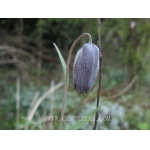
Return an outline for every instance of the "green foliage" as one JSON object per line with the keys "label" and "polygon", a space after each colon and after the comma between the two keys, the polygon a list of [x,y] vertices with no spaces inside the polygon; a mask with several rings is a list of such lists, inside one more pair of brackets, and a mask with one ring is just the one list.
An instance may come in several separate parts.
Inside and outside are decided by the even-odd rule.
{"label": "green foliage", "polygon": [[139,123],[139,129],[142,130],[149,130],[149,124],[145,122],[141,122],[143,123]]}
{"label": "green foliage", "polygon": [[100,109],[106,102],[105,102],[99,106],[92,112],[83,118],[83,122],[82,119],[69,128],[68,130],[77,130],[84,126],[85,124],[91,120],[91,117],[95,115],[95,113],[99,111]]}

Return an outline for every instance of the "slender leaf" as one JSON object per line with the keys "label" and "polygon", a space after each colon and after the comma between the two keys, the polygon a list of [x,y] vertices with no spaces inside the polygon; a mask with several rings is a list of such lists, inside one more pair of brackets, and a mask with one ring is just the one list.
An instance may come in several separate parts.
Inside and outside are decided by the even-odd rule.
{"label": "slender leaf", "polygon": [[[64,74],[64,96],[65,94],[65,90],[67,85],[66,84],[66,69],[67,67],[63,57],[60,51],[55,43],[53,43],[56,49],[60,59],[62,66]],[[62,110],[61,115],[64,110],[65,103],[65,99],[64,97],[62,106]],[[61,125],[61,122],[60,123]]]}
{"label": "slender leaf", "polygon": [[21,117],[30,123],[34,125],[41,130],[43,130],[42,126],[41,125],[39,126],[34,123],[33,122],[28,120],[24,117]]}
{"label": "slender leaf", "polygon": [[[69,128],[68,130],[77,130],[84,126],[88,121],[89,123],[89,119],[85,119],[84,121],[81,120],[76,123]],[[99,106],[92,112],[86,116],[86,118],[90,118],[90,117],[95,115],[96,112],[100,110],[100,108],[108,101],[106,101]]]}
{"label": "slender leaf", "polygon": [[[61,62],[64,74],[64,79],[65,79],[66,75],[66,64],[64,59],[60,51],[55,43],[53,43],[56,49]],[[64,81],[65,81],[65,80],[64,80]]]}

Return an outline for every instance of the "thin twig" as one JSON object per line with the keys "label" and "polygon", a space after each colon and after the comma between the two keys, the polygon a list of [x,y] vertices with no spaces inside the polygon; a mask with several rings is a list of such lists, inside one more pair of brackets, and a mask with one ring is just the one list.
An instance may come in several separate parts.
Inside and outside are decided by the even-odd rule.
{"label": "thin twig", "polygon": [[136,75],[128,85],[122,90],[116,94],[111,96],[108,96],[107,99],[115,99],[119,97],[120,96],[125,93],[131,88],[138,78],[138,75]]}
{"label": "thin twig", "polygon": [[63,86],[63,82],[61,82],[59,83],[52,88],[51,88],[47,91],[38,99],[30,112],[30,113],[27,118],[27,120],[31,121],[34,115],[34,114],[41,103],[46,97],[54,91],[58,89]]}
{"label": "thin twig", "polygon": [[[101,83],[101,74],[102,60],[101,45],[100,33],[101,23],[100,19],[98,19],[98,45],[100,53],[99,62],[99,85],[97,93],[97,102],[96,107],[100,106],[99,105],[100,97]],[[97,112],[95,116],[95,121],[93,130],[97,130],[96,129],[98,118],[98,116],[99,112]]]}
{"label": "thin twig", "polygon": [[[20,106],[20,77],[18,76],[16,83],[16,123],[19,123],[19,118],[20,114],[19,116]],[[17,129],[18,129],[18,128],[17,127]]]}
{"label": "thin twig", "polygon": [[[54,102],[54,89],[51,95],[50,102],[50,109],[49,116],[53,116]],[[49,129],[52,130],[53,128],[53,119],[51,119],[49,125]],[[55,83],[53,79],[51,82],[51,88],[53,88]]]}
{"label": "thin twig", "polygon": [[80,39],[84,36],[88,36],[89,38],[89,42],[92,42],[92,39],[90,34],[88,33],[84,33],[78,37],[74,42],[70,49],[67,60],[66,76],[66,81],[64,91],[64,95],[62,108],[61,113],[60,124],[59,129],[62,130],[63,122],[64,111],[66,102],[67,93],[68,89],[69,75],[69,67],[71,56],[75,46]]}
{"label": "thin twig", "polygon": [[25,55],[31,58],[32,62],[35,62],[36,60],[34,56],[35,55],[33,55],[25,50],[11,47],[7,46],[4,46],[0,45],[0,50],[3,50],[16,53],[21,53],[19,54]]}
{"label": "thin twig", "polygon": [[[39,23],[39,29],[38,27],[39,33],[38,47],[39,51],[37,52],[40,54],[38,60],[37,64],[38,74],[37,73],[39,79],[39,73],[42,66],[42,48],[43,50],[42,46],[42,42],[43,34],[42,25],[43,24]],[[40,23],[42,20],[42,18],[40,18],[39,21]]]}
{"label": "thin twig", "polygon": [[14,59],[2,60],[0,61],[0,65],[9,64],[17,63],[17,59],[15,57]]}
{"label": "thin twig", "polygon": [[[38,99],[39,93],[39,91],[35,93],[34,98],[33,98],[28,111],[26,119],[27,118],[28,118],[29,115],[32,109],[35,104],[37,99]],[[28,122],[26,122],[25,126],[25,130],[28,130]]]}

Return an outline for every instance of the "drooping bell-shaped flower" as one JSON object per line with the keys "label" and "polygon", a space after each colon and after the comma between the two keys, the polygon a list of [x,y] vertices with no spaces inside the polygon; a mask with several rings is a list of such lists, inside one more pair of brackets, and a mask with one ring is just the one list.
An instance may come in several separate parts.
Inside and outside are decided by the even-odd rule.
{"label": "drooping bell-shaped flower", "polygon": [[99,52],[100,54],[98,47],[90,42],[85,44],[84,44],[82,48],[78,50],[77,54],[76,54],[73,66],[73,76],[74,86],[77,90],[78,88],[79,93],[85,92],[89,92],[93,86],[95,82],[98,75],[99,65]]}

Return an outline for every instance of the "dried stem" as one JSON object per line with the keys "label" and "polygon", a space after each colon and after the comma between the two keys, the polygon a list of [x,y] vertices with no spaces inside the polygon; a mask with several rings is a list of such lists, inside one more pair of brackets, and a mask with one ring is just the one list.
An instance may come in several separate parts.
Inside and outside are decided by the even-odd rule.
{"label": "dried stem", "polygon": [[138,75],[136,75],[128,85],[122,90],[116,94],[111,96],[108,96],[107,99],[116,99],[128,91],[134,84],[137,80],[138,79]]}
{"label": "dried stem", "polygon": [[62,109],[61,113],[60,124],[60,128],[59,126],[60,130],[62,130],[63,122],[64,112],[66,101],[67,93],[68,89],[69,75],[69,67],[71,56],[75,46],[80,39],[84,36],[88,36],[89,38],[89,42],[92,43],[92,38],[90,34],[88,33],[84,33],[78,37],[73,44],[70,49],[67,60],[66,76],[66,82],[64,90],[64,96]]}
{"label": "dried stem", "polygon": [[[27,118],[28,118],[29,115],[36,102],[36,100],[37,100],[39,95],[39,91],[35,93],[34,98],[33,98],[28,111],[26,119]],[[28,130],[28,122],[26,122],[25,126],[25,130]]]}
{"label": "dried stem", "polygon": [[27,118],[27,120],[31,121],[34,115],[34,114],[39,106],[45,98],[53,92],[58,89],[62,86],[63,86],[63,82],[61,82],[59,83],[53,87],[51,88],[42,95],[36,102],[29,114]]}
{"label": "dried stem", "polygon": [[[99,85],[97,93],[97,102],[96,107],[100,106],[99,105],[100,97],[101,83],[101,74],[102,60],[102,53],[100,52],[99,63],[100,63],[99,68],[100,66],[99,71]],[[98,20],[98,45],[99,49],[101,52],[101,41],[100,34],[101,22],[99,18]],[[95,116],[95,121],[93,130],[96,130],[97,125],[98,117],[99,112],[97,112]]]}
{"label": "dried stem", "polygon": [[[19,123],[19,121],[20,113],[19,115],[20,109],[20,76],[18,76],[16,83],[16,123]],[[18,129],[18,128],[17,127],[17,129]]]}
{"label": "dried stem", "polygon": [[[54,89],[51,95],[50,102],[50,109],[49,116],[53,116],[54,102]],[[53,128],[53,119],[50,120],[49,129],[52,130]],[[55,83],[53,79],[51,82],[51,88],[53,88]]]}

